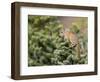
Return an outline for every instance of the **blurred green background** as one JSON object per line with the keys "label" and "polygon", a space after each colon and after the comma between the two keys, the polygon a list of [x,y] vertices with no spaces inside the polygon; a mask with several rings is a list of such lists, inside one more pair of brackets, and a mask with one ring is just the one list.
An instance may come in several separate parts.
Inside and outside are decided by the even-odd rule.
{"label": "blurred green background", "polygon": [[[65,65],[82,64],[86,64],[88,63],[87,52],[87,41],[88,43],[87,34],[87,21],[88,21],[86,17],[76,17],[76,21],[72,22],[72,21],[70,22],[69,29],[77,35],[79,39],[80,49],[81,54],[80,52],[81,57],[79,61],[75,55],[76,55],[76,51],[75,51],[74,47],[70,47],[70,43],[66,41],[63,37],[59,36],[59,32],[64,26],[62,22],[60,20],[61,16],[60,18],[56,16],[41,16],[29,15],[28,18],[28,66],[37,66],[54,65]],[[70,19],[74,17],[66,17],[66,19],[68,18]]]}

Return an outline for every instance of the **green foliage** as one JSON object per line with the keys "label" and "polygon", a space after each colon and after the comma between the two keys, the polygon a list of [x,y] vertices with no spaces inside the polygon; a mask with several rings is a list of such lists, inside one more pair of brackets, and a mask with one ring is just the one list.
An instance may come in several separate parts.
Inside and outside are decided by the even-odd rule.
{"label": "green foliage", "polygon": [[[87,53],[85,53],[86,54],[82,56],[80,60],[78,60],[77,56],[76,58],[76,53],[74,47],[70,47],[70,43],[64,40],[65,39],[59,36],[59,30],[64,27],[63,26],[60,22],[57,17],[53,16],[33,16],[29,15],[28,18],[28,66],[35,66],[52,65],[65,65],[80,64],[84,64],[88,62],[86,62],[87,58],[86,60],[87,57]],[[84,37],[82,37],[83,35],[79,36],[82,38],[85,38],[83,43],[83,39],[79,39],[81,40],[80,41],[82,40],[81,44],[83,47],[83,48],[84,50],[84,46],[83,46],[85,43],[85,48],[87,44],[86,43],[85,39],[88,40]],[[84,52],[82,53],[83,55],[84,53]],[[78,34],[80,34],[79,32]],[[82,48],[81,49],[82,51]]]}

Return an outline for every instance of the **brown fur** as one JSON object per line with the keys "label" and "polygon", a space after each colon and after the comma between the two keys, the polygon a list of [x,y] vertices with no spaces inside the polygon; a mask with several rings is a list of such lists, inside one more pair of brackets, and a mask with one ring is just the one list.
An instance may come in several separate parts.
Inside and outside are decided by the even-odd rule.
{"label": "brown fur", "polygon": [[76,34],[72,32],[64,30],[62,33],[64,33],[60,35],[63,35],[64,39],[66,39],[71,42],[71,47],[75,46],[75,49],[77,54],[75,55],[79,58],[77,59],[80,59],[80,46],[78,38]]}

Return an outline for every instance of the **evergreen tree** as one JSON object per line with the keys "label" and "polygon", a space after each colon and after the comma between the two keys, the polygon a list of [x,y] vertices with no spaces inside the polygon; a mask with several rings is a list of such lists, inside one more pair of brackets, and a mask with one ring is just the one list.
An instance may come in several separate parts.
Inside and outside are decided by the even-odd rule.
{"label": "evergreen tree", "polygon": [[70,42],[65,41],[64,38],[59,35],[59,30],[63,28],[63,26],[60,22],[56,16],[33,16],[29,15],[28,18],[28,66],[35,66],[52,65],[65,65],[78,64],[82,64],[86,63],[86,58],[88,57],[84,56],[83,56],[79,62],[78,58],[74,55],[76,54],[75,51],[74,47],[70,47]]}

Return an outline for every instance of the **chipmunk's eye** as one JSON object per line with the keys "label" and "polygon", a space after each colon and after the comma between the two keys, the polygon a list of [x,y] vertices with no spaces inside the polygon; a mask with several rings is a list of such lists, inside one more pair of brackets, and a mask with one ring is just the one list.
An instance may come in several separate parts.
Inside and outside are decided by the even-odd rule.
{"label": "chipmunk's eye", "polygon": [[62,31],[61,33],[63,33]]}

